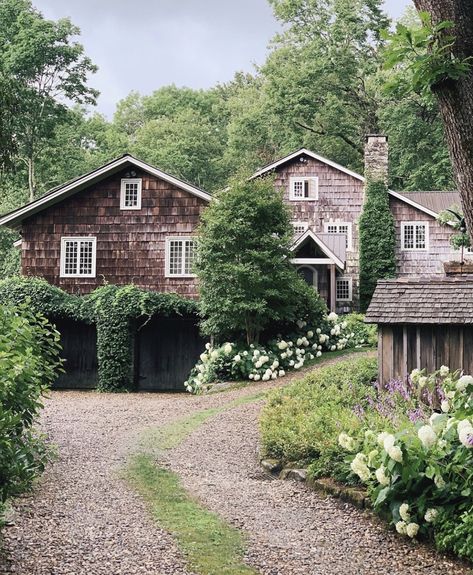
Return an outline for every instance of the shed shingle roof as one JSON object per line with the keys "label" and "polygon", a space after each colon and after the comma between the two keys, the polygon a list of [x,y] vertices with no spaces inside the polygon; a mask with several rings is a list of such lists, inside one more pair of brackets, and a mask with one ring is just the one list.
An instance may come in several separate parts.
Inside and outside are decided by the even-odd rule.
{"label": "shed shingle roof", "polygon": [[368,323],[391,324],[436,324],[473,325],[473,276],[468,276],[449,278],[422,278],[414,280],[401,279],[395,280],[379,280],[364,321]]}

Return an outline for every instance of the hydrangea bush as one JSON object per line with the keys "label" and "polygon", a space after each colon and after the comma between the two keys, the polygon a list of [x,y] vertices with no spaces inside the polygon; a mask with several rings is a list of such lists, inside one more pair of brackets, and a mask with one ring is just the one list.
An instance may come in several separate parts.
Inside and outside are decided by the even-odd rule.
{"label": "hydrangea bush", "polygon": [[373,335],[372,328],[363,324],[363,315],[354,314],[354,318],[330,313],[319,327],[308,326],[303,320],[298,322],[297,331],[285,337],[280,336],[261,345],[228,342],[220,346],[214,347],[208,343],[185,385],[188,392],[197,393],[207,388],[217,381],[247,380],[254,381],[266,381],[284,376],[288,371],[301,369],[309,361],[322,356],[323,353],[373,344]]}
{"label": "hydrangea bush", "polygon": [[456,372],[451,373],[447,366],[443,366],[430,376],[419,370],[414,371],[404,389],[406,393],[406,412],[410,410],[409,419],[404,424],[386,429],[365,428],[361,436],[353,437],[346,433],[339,434],[339,445],[352,454],[347,460],[353,473],[368,487],[375,509],[388,517],[398,533],[412,538],[422,535],[434,539],[440,550],[450,550],[473,561],[473,377]]}

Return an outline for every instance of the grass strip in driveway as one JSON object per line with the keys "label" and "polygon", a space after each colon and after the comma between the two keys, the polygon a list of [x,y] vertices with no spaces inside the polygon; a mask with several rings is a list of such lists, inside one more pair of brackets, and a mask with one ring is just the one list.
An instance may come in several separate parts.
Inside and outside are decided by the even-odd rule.
{"label": "grass strip in driveway", "polygon": [[256,571],[243,563],[245,543],[243,534],[214,513],[206,509],[184,489],[177,474],[158,465],[156,460],[160,452],[177,447],[189,435],[207,420],[225,411],[243,404],[261,400],[266,393],[262,392],[258,394],[239,398],[218,407],[206,409],[161,427],[151,428],[144,433],[140,446],[141,452],[132,457],[127,467],[125,476],[130,484],[146,502],[158,524],[174,535],[181,550],[187,558],[190,568],[200,575],[256,575]]}

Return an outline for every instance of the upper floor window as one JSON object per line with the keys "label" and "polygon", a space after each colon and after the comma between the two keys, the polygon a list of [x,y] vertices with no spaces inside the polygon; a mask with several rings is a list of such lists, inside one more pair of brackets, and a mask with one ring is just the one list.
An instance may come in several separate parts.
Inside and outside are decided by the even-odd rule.
{"label": "upper floor window", "polygon": [[294,237],[298,237],[302,235],[308,228],[308,223],[306,222],[292,222],[292,224],[294,232]]}
{"label": "upper floor window", "polygon": [[318,178],[314,176],[315,177],[290,177],[290,200],[318,200]]}
{"label": "upper floor window", "polygon": [[336,281],[336,301],[352,301],[352,278],[339,277]]}
{"label": "upper floor window", "polygon": [[401,249],[408,251],[427,251],[429,248],[429,227],[428,222],[401,222]]}
{"label": "upper floor window", "polygon": [[141,209],[141,202],[142,182],[141,178],[126,178],[121,180],[120,207],[122,209],[138,210]]}
{"label": "upper floor window", "polygon": [[325,232],[331,234],[345,234],[346,238],[346,249],[351,251],[352,247],[352,224],[348,222],[330,222],[324,224]]}
{"label": "upper floor window", "polygon": [[196,274],[193,273],[193,265],[196,253],[196,242],[191,238],[174,237],[172,238],[166,238],[166,268],[165,273],[166,277],[192,277]]}
{"label": "upper floor window", "polygon": [[95,277],[96,273],[96,237],[63,237],[61,240],[60,277]]}

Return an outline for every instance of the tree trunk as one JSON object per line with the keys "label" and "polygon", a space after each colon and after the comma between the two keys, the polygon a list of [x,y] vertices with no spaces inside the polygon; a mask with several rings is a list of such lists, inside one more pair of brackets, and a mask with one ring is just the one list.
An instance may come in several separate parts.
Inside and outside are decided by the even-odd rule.
{"label": "tree trunk", "polygon": [[[457,80],[450,79],[434,85],[432,89],[438,100],[458,190],[460,194],[467,227],[470,237],[473,242],[473,66],[466,75]],[[455,56],[461,59],[473,56],[473,0],[413,0],[417,10],[430,13],[433,26],[449,19],[454,23],[454,27],[446,30],[446,35],[453,35],[455,39],[452,52]]]}
{"label": "tree trunk", "polygon": [[29,198],[30,202],[35,199],[36,187],[35,169],[34,158],[30,156],[27,161],[28,167],[28,174],[29,194]]}

